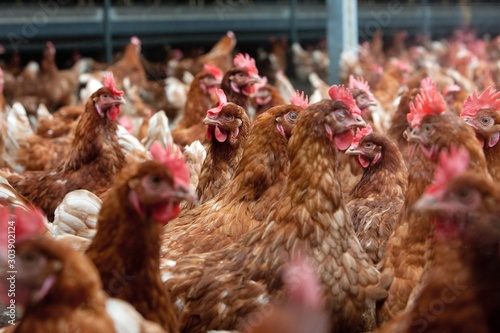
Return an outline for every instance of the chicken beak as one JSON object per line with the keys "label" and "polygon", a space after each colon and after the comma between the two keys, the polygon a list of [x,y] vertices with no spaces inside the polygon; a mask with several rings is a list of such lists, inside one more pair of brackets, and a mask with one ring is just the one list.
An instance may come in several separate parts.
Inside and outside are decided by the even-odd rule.
{"label": "chicken beak", "polygon": [[121,104],[125,105],[126,103],[125,98],[124,100],[123,96],[115,96],[115,103],[117,104]]}
{"label": "chicken beak", "polygon": [[356,146],[352,145],[344,152],[347,155],[360,155],[361,153],[361,152]]}
{"label": "chicken beak", "polygon": [[248,85],[252,85],[253,84],[262,82],[262,78],[261,77],[257,75],[252,75],[254,76],[250,76],[245,83]]}
{"label": "chicken beak", "polygon": [[357,128],[357,127],[361,128],[366,127],[367,124],[366,123],[362,117],[357,115],[353,117],[352,121],[349,121],[346,127],[347,128]]}
{"label": "chicken beak", "polygon": [[464,122],[475,130],[478,130],[478,128],[476,124],[472,121],[470,121],[470,118],[466,117],[462,119],[464,120]]}
{"label": "chicken beak", "polygon": [[413,205],[412,210],[420,212],[429,212],[435,210],[440,207],[439,206],[439,202],[437,197],[429,194],[425,194]]}
{"label": "chicken beak", "polygon": [[222,123],[218,120],[216,115],[214,116],[207,115],[203,120],[203,124],[207,125],[222,126]]}
{"label": "chicken beak", "polygon": [[418,128],[413,128],[413,129],[409,127],[404,133],[404,137],[406,138],[408,142],[412,142],[421,143],[422,141],[421,137],[420,136],[420,132]]}
{"label": "chicken beak", "polygon": [[189,185],[187,186],[179,186],[176,191],[176,198],[179,202],[182,201],[186,201],[189,203],[196,203],[198,200],[197,194],[193,191]]}

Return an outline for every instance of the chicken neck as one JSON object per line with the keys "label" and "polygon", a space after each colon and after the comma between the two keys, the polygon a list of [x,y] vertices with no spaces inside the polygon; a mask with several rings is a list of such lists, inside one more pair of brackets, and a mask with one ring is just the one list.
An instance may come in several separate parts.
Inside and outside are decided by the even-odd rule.
{"label": "chicken neck", "polygon": [[[270,271],[279,272],[283,264],[282,259],[285,252],[289,258],[306,254],[312,258],[317,266],[317,271],[321,278],[328,310],[333,312],[334,321],[333,326],[338,331],[353,329],[361,323],[361,314],[365,306],[366,297],[371,298],[364,289],[369,285],[378,283],[378,272],[371,264],[366,254],[357,240],[350,217],[343,200],[340,180],[337,171],[337,150],[324,131],[312,131],[311,128],[320,128],[324,126],[309,123],[299,129],[299,123],[289,143],[290,170],[288,181],[279,204],[274,205],[260,240],[261,245],[251,243],[251,246],[264,246],[266,253],[254,259],[262,265],[269,266],[272,259]],[[268,282],[268,286],[279,285],[277,274]],[[359,316],[353,316],[349,309],[357,309]],[[309,122],[315,118],[308,117]]]}
{"label": "chicken neck", "polygon": [[251,134],[244,146],[243,155],[231,181],[229,186],[223,189],[220,196],[226,203],[231,202],[256,202],[251,208],[251,214],[254,219],[261,221],[266,217],[272,204],[274,204],[286,181],[289,169],[289,165],[287,147],[287,140],[276,130],[274,126],[267,123],[261,124],[256,122],[253,126]]}
{"label": "chicken neck", "polygon": [[82,115],[76,127],[74,138],[71,144],[70,152],[67,156],[61,163],[59,168],[62,172],[79,170],[83,165],[98,161],[99,164],[107,167],[109,172],[114,171],[115,173],[125,165],[125,157],[121,149],[116,136],[117,125],[116,122],[110,121],[105,117],[100,117],[97,112],[91,99],[87,103],[85,111]]}
{"label": "chicken neck", "polygon": [[98,229],[91,245],[87,251],[87,255],[93,260],[100,273],[105,291],[111,296],[125,300],[132,304],[145,318],[156,322],[173,332],[177,331],[176,324],[168,317],[171,306],[167,291],[161,282],[159,264],[160,242],[161,225],[155,221],[149,216],[141,217],[130,204],[121,204],[121,199],[115,199],[128,197],[124,189],[111,189],[109,204],[105,201],[99,216]]}
{"label": "chicken neck", "polygon": [[487,163],[489,172],[495,181],[500,181],[500,143],[498,143],[492,147],[489,147],[486,143],[484,147],[484,149],[483,147]]}

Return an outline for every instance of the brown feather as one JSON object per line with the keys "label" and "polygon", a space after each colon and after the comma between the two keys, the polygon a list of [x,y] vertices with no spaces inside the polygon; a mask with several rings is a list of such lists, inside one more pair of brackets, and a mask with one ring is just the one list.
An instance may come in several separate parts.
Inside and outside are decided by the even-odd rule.
{"label": "brown feather", "polygon": [[376,264],[381,260],[385,252],[385,245],[392,231],[395,222],[403,204],[407,186],[407,170],[403,158],[396,145],[384,136],[374,133],[364,137],[358,146],[360,150],[366,142],[370,142],[380,149],[381,158],[374,164],[370,164],[365,170],[362,178],[352,191],[347,206],[351,215],[357,236],[371,260]]}
{"label": "brown feather", "polygon": [[[355,331],[362,320],[362,313],[373,295],[367,294],[369,287],[378,284],[379,273],[371,264],[356,238],[350,218],[342,199],[340,184],[336,170],[337,151],[326,132],[325,123],[330,125],[334,134],[346,131],[344,126],[335,120],[336,110],[346,108],[343,103],[330,100],[325,100],[308,107],[302,111],[289,143],[290,171],[287,184],[279,202],[274,206],[265,222],[243,237],[241,241],[221,250],[199,255],[189,255],[177,260],[176,265],[163,267],[164,274],[174,274],[172,278],[165,276],[165,283],[183,308],[180,312],[182,331],[203,331],[207,329],[237,329],[245,327],[247,323],[241,319],[256,311],[265,311],[270,299],[277,300],[282,296],[281,272],[285,263],[303,253],[312,259],[321,280],[320,286],[333,322],[332,331]],[[357,278],[360,274],[365,276],[366,285],[360,285]]]}
{"label": "brown feather", "polygon": [[147,319],[160,324],[167,332],[172,333],[178,332],[177,322],[169,295],[161,281],[159,267],[160,239],[161,225],[149,216],[149,212],[143,217],[136,211],[130,203],[131,184],[141,179],[147,175],[161,175],[172,181],[172,177],[162,164],[151,161],[140,164],[133,164],[126,167],[117,175],[115,183],[108,193],[99,214],[97,232],[86,253],[89,258],[93,261],[99,271],[103,283],[104,289],[110,296],[122,299],[130,303]]}
{"label": "brown feather", "polygon": [[93,99],[103,94],[113,94],[106,88],[101,88],[90,97],[86,104],[85,111],[78,123],[69,153],[61,160],[58,166],[50,171],[39,171],[27,172],[21,175],[13,175],[8,178],[9,183],[36,206],[42,209],[51,221],[55,210],[67,193],[79,189],[86,189],[96,194],[103,192],[112,184],[114,176],[125,164],[125,157],[120,148],[116,135],[117,123],[109,120],[105,117],[100,117],[94,105]]}
{"label": "brown feather", "polygon": [[[186,210],[176,219],[170,222],[164,231],[163,251],[170,260],[176,259],[188,253],[201,253],[219,249],[248,232],[266,218],[273,203],[277,201],[286,181],[289,167],[287,144],[295,121],[290,121],[286,118],[290,112],[299,114],[300,108],[293,105],[283,105],[269,110],[257,118],[253,124],[250,135],[244,146],[243,155],[231,181],[221,191],[215,198],[190,210]],[[277,126],[282,126],[287,137],[283,137],[278,131]]]}
{"label": "brown feather", "polygon": [[[377,319],[379,323],[387,321],[406,307],[408,301],[413,293],[420,289],[423,277],[432,265],[427,258],[433,258],[432,223],[434,216],[430,213],[418,213],[410,209],[421,196],[426,188],[432,181],[436,162],[425,157],[418,145],[410,161],[408,186],[403,207],[394,228],[394,232],[388,240],[385,259],[380,263],[382,273],[393,274],[395,279],[390,288],[388,297],[383,303],[379,304]],[[421,126],[429,125],[433,128],[431,136],[432,144],[436,145],[438,151],[449,149],[451,145],[462,145],[469,151],[471,162],[469,169],[475,170],[480,174],[487,175],[486,159],[473,131],[461,119],[451,112],[445,112],[438,115],[428,115],[424,117]]]}

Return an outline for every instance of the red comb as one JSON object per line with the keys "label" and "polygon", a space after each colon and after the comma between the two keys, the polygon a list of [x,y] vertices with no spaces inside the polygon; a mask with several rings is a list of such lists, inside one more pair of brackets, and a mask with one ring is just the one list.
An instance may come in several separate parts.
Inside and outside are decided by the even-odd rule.
{"label": "red comb", "polygon": [[203,67],[205,72],[206,72],[212,75],[217,80],[222,80],[223,74],[222,70],[220,69],[216,66],[208,64],[205,64]]}
{"label": "red comb", "polygon": [[470,159],[469,152],[462,146],[458,147],[451,145],[449,152],[444,150],[440,153],[438,163],[435,169],[433,182],[425,191],[426,194],[433,194],[442,193],[445,189],[449,181],[463,174],[467,169]]}
{"label": "red comb", "polygon": [[103,86],[111,90],[115,96],[121,96],[125,93],[122,91],[120,91],[116,90],[114,78],[113,74],[111,71],[107,71],[109,72],[106,72],[103,79]]}
{"label": "red comb", "polygon": [[490,86],[480,95],[478,97],[477,91],[473,91],[475,92],[465,100],[460,117],[474,117],[479,110],[485,109],[489,109],[500,110],[500,92],[498,92]]}
{"label": "red comb", "polygon": [[240,53],[235,56],[234,61],[234,66],[246,69],[249,75],[258,75],[258,70],[256,67],[255,60],[252,58],[247,54],[243,55],[244,54]]}
{"label": "red comb", "polygon": [[217,89],[216,92],[216,94],[218,102],[218,106],[208,110],[207,113],[209,115],[215,115],[221,112],[222,108],[227,104],[227,98],[223,90],[221,89]]}
{"label": "red comb", "polygon": [[309,103],[308,98],[308,96],[302,91],[303,92],[299,92],[299,90],[296,90],[292,95],[290,98],[290,100],[291,104],[295,105],[301,108],[303,108],[307,107]]}
{"label": "red comb", "polygon": [[4,230],[0,234],[1,252],[6,251],[9,243],[8,238],[9,231],[13,232],[15,236],[15,241],[18,242],[25,238],[42,233],[45,229],[43,214],[37,209],[33,207],[30,208],[26,211],[25,209],[18,207],[12,209],[4,204],[0,204],[0,227]]}
{"label": "red comb", "polygon": [[352,75],[350,75],[349,78],[349,86],[348,84],[349,89],[358,89],[363,91],[371,97],[373,97],[373,96],[370,90],[370,87],[367,81],[366,81],[361,77],[356,78]]}
{"label": "red comb", "polygon": [[356,134],[352,141],[351,146],[357,147],[363,138],[367,135],[373,132],[373,130],[372,128],[368,123],[367,126],[363,128],[359,128],[356,130]]}
{"label": "red comb", "polygon": [[157,141],[154,141],[150,149],[151,154],[154,159],[162,163],[171,170],[174,180],[177,185],[185,186],[189,186],[190,182],[190,175],[189,171],[184,155],[178,149],[174,149],[171,147],[163,148],[162,144]]}
{"label": "red comb", "polygon": [[428,76],[421,81],[421,88],[422,90],[431,91],[437,91],[437,85],[435,81],[434,81],[432,77]]}
{"label": "red comb", "polygon": [[425,116],[433,114],[439,114],[446,110],[447,105],[442,95],[436,90],[432,90],[430,91],[421,89],[420,93],[416,97],[414,102],[410,103],[410,112],[407,116],[407,119],[411,127],[418,127]]}
{"label": "red comb", "polygon": [[339,85],[334,85],[332,86],[331,86],[328,92],[332,100],[335,100],[343,102],[351,111],[353,115],[355,115],[361,117],[361,111],[356,104],[351,93],[350,92],[344,85],[338,86]]}

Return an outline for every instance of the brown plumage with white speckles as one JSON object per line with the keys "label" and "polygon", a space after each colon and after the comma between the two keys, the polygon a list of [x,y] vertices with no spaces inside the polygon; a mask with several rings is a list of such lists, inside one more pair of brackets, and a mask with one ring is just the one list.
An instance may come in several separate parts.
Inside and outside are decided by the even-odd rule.
{"label": "brown plumage with white speckles", "polygon": [[232,180],[221,191],[216,197],[195,208],[182,212],[180,216],[165,227],[163,246],[164,259],[174,260],[188,253],[201,253],[219,249],[241,236],[257,225],[268,216],[271,204],[279,200],[279,196],[285,185],[289,167],[287,144],[301,108],[290,104],[272,108],[263,114],[253,123],[251,133],[244,147],[243,155]]}
{"label": "brown plumage with white speckles", "polygon": [[[82,115],[77,125],[69,153],[63,157],[57,167],[51,170],[43,171],[26,172],[21,175],[13,175],[8,178],[9,183],[36,206],[41,208],[50,220],[52,221],[54,212],[66,194],[76,189],[86,189],[96,194],[108,189],[112,183],[115,175],[126,163],[124,154],[121,149],[116,136],[117,124],[114,118],[119,110],[118,105],[123,103],[122,97],[109,88],[103,87],[90,96],[85,107],[85,111]],[[101,109],[102,115],[97,110]]]}
{"label": "brown plumage with white speckles", "polygon": [[[184,186],[178,186],[175,181],[175,172],[158,161],[147,161],[140,164],[132,164],[125,167],[116,177],[116,181],[107,196],[99,215],[97,232],[86,253],[93,261],[100,273],[104,289],[110,296],[122,299],[130,303],[147,319],[158,323],[169,333],[178,333],[177,321],[169,295],[161,281],[159,268],[160,236],[162,226],[178,215],[180,202],[187,197],[188,189]],[[154,217],[157,210],[165,211],[161,221]]]}
{"label": "brown plumage with white speckles", "polygon": [[340,182],[335,167],[338,153],[335,144],[348,145],[353,136],[351,128],[365,125],[360,116],[354,116],[343,102],[331,100],[323,100],[302,110],[288,146],[290,169],[288,181],[280,200],[274,205],[268,217],[262,225],[243,237],[241,241],[221,250],[200,255],[189,255],[179,259],[175,265],[166,265],[163,269],[163,278],[177,304],[183,332],[200,332],[209,329],[240,329],[249,323],[242,318],[257,311],[270,311],[268,301],[279,299],[282,291],[281,273],[286,262],[302,254],[311,257],[321,282],[320,287],[332,320],[332,332],[355,332],[361,323],[363,314],[369,302],[385,296],[385,291],[379,287],[379,273],[373,266],[355,236],[351,220],[342,198]]}
{"label": "brown plumage with white speckles", "polygon": [[383,135],[374,132],[363,137],[357,146],[347,150],[346,154],[356,156],[364,165],[364,172],[360,182],[352,189],[347,206],[351,215],[356,233],[362,245],[372,261],[377,264],[382,258],[385,252],[385,245],[393,229],[394,224],[402,207],[407,186],[407,169],[402,156],[395,144]]}
{"label": "brown plumage with white speckles", "polygon": [[430,213],[418,213],[411,209],[414,204],[421,196],[425,189],[432,182],[437,153],[445,148],[449,149],[450,145],[462,145],[469,151],[471,158],[471,164],[469,168],[481,174],[488,174],[485,156],[473,131],[457,116],[450,112],[446,111],[440,114],[426,115],[419,126],[421,130],[415,130],[409,134],[413,147],[413,155],[410,160],[408,186],[402,210],[394,227],[394,232],[388,240],[385,258],[380,262],[381,272],[395,276],[389,291],[388,298],[379,304],[377,318],[379,324],[387,321],[405,308],[412,294],[416,294],[421,287],[422,279],[433,263],[428,259],[435,260],[434,250],[432,239],[432,223],[434,216]]}
{"label": "brown plumage with white speckles", "polygon": [[[238,165],[243,153],[243,147],[249,135],[251,125],[250,120],[243,108],[233,103],[227,103],[217,115],[213,117],[206,117],[204,123],[208,125],[207,132],[209,140],[207,151],[207,155],[203,163],[196,191],[198,196],[198,204],[201,204],[215,197],[219,192],[228,182],[232,178],[234,171]],[[185,209],[191,208],[195,205],[187,205]]]}

